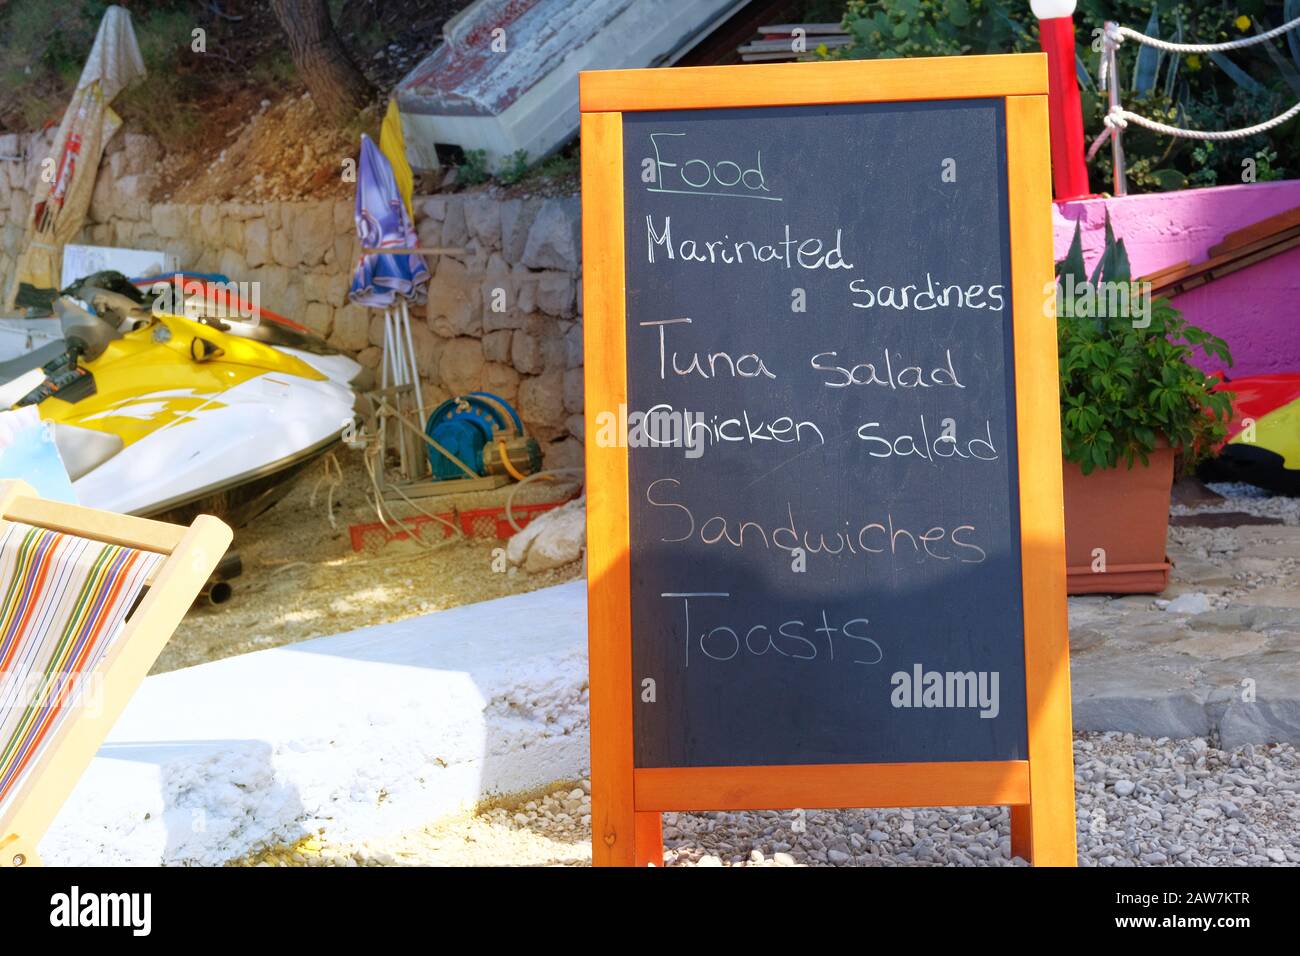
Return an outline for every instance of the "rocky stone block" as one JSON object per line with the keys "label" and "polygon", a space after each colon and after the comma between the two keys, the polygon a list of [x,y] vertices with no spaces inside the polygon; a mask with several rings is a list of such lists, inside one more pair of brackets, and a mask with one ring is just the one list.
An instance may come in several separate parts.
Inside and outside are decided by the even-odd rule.
{"label": "rocky stone block", "polygon": [[370,318],[368,308],[356,305],[349,305],[335,310],[329,341],[331,345],[344,351],[364,353],[379,343],[370,343],[369,338]]}
{"label": "rocky stone block", "polygon": [[572,368],[565,371],[563,381],[564,407],[567,412],[574,413],[581,413],[584,409],[584,373],[582,368]]}
{"label": "rocky stone block", "polygon": [[444,343],[439,361],[439,377],[443,385],[453,394],[459,394],[477,389],[481,381],[484,361],[481,341],[477,338],[465,337],[458,337]]}
{"label": "rocky stone block", "polygon": [[302,312],[301,317],[297,320],[321,337],[328,339],[332,329],[333,310],[329,305],[318,302],[311,302],[306,305]]}
{"label": "rocky stone block", "polygon": [[546,314],[558,317],[567,318],[574,316],[574,282],[570,273],[551,271],[537,273],[536,300],[537,308]]}
{"label": "rocky stone block", "polygon": [[488,333],[501,330],[515,330],[523,328],[529,317],[516,310],[512,309],[502,313],[485,310],[482,318],[484,331]]}
{"label": "rocky stone block", "polygon": [[525,378],[519,387],[519,411],[528,429],[542,440],[549,441],[566,434],[563,392],[563,376],[556,372],[548,372],[541,375]]}
{"label": "rocky stone block", "polygon": [[566,426],[570,435],[580,442],[585,442],[585,416],[580,414],[574,414],[566,418]]}
{"label": "rocky stone block", "polygon": [[513,404],[517,401],[518,391],[521,377],[515,369],[506,364],[495,362],[488,362],[483,365],[481,376],[481,389],[494,394]]}
{"label": "rocky stone block", "polygon": [[559,270],[573,273],[577,271],[581,247],[579,205],[577,197],[569,197],[562,199],[548,199],[544,201],[530,229],[521,262],[529,268]]}
{"label": "rocky stone block", "polygon": [[445,255],[439,259],[438,268],[429,284],[426,311],[431,327],[437,334],[448,338],[465,335],[480,335],[483,329],[482,313],[476,307],[479,296],[466,264]]}
{"label": "rocky stone block", "polygon": [[583,347],[584,343],[583,328],[580,324],[575,323],[564,330],[564,335],[566,362],[566,367],[575,368],[583,365]]}
{"label": "rocky stone block", "polygon": [[463,200],[457,197],[448,200],[445,216],[442,223],[441,245],[445,247],[462,247],[470,240],[470,234],[466,221]]}
{"label": "rocky stone block", "polygon": [[251,219],[244,222],[244,256],[250,268],[256,268],[268,264],[272,261],[270,232],[265,219]]}
{"label": "rocky stone block", "polygon": [[585,460],[584,447],[581,443],[572,437],[564,436],[545,445],[543,450],[544,468],[549,469],[580,469],[584,467]]}
{"label": "rocky stone block", "polygon": [[522,263],[530,231],[542,205],[542,199],[513,199],[502,202],[500,212],[502,236],[501,245],[504,258],[512,265]]}
{"label": "rocky stone block", "polygon": [[483,348],[485,359],[490,362],[510,363],[511,359],[511,344],[512,332],[508,330],[499,330],[486,333],[483,337]]}
{"label": "rocky stone block", "polygon": [[158,203],[153,206],[151,212],[151,222],[154,233],[162,239],[174,239],[183,236],[186,230],[186,210],[183,205],[172,203]]}
{"label": "rocky stone block", "polygon": [[521,330],[514,333],[511,344],[511,362],[516,369],[526,374],[533,375],[541,373],[544,367],[543,356],[541,341],[535,336]]}
{"label": "rocky stone block", "polygon": [[502,223],[501,218],[501,204],[489,196],[467,196],[463,204],[463,213],[469,235],[478,240],[485,249],[500,248]]}

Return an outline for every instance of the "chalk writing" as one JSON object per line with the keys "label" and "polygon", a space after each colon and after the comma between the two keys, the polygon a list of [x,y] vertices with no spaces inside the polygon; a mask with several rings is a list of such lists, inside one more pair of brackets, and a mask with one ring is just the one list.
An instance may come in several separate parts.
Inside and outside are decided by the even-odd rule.
{"label": "chalk writing", "polygon": [[854,643],[847,645],[839,641],[839,662],[849,665],[876,665],[884,659],[884,653],[878,642],[862,633],[870,623],[866,617],[855,618],[833,627],[827,612],[823,608],[809,621],[797,617],[773,625],[763,624],[737,625],[734,619],[727,623],[717,623],[697,633],[691,627],[692,600],[696,601],[697,622],[701,612],[700,603],[712,611],[716,607],[710,600],[731,598],[730,592],[663,592],[661,598],[680,601],[684,624],[684,654],[682,666],[689,667],[693,651],[698,650],[708,661],[727,662],[743,656],[764,657],[771,654],[770,660],[779,660],[834,663],[837,659],[837,636]]}
{"label": "chalk writing", "polygon": [[734,160],[721,160],[711,163],[701,158],[688,158],[679,163],[663,159],[663,151],[674,146],[685,146],[675,140],[685,140],[687,133],[656,132],[648,135],[653,151],[653,181],[659,185],[647,187],[647,192],[766,200],[780,202],[782,197],[762,194],[770,192],[763,176],[761,151],[756,151],[754,165],[745,169]]}

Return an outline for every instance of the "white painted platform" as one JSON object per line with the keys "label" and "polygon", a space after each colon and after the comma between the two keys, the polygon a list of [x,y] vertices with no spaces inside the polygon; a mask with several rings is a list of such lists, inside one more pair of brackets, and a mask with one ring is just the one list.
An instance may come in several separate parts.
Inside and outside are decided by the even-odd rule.
{"label": "white painted platform", "polygon": [[361,839],[418,826],[491,796],[581,777],[588,768],[585,582],[579,582],[228,659],[147,678],[39,848],[47,865],[221,864],[264,844],[293,842],[321,827],[334,836]]}

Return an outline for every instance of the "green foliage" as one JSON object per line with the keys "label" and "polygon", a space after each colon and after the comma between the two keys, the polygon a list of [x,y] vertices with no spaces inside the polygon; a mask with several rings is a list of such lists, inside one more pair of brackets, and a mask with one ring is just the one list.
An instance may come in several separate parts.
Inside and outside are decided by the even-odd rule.
{"label": "green foliage", "polygon": [[[1277,115],[1300,98],[1300,30],[1245,50],[1210,56],[1166,54],[1127,40],[1118,50],[1118,74],[1124,107],[1147,117],[1184,128],[1213,131],[1243,128]],[[848,59],[1037,51],[1037,22],[1025,0],[847,0],[842,21],[853,42],[834,51],[820,51],[825,58]],[[1080,0],[1074,17],[1085,127],[1089,140],[1102,132],[1107,96],[1094,88],[1100,60],[1100,30],[1107,19],[1174,42],[1216,43],[1262,33],[1300,14],[1300,0]],[[1209,146],[1198,140],[1169,138],[1130,124],[1123,137],[1130,190],[1137,192],[1243,182],[1243,159],[1256,160],[1256,180],[1296,175],[1289,158],[1300,153],[1300,121],[1294,120],[1265,134]],[[1099,193],[1110,189],[1112,181],[1110,148],[1103,147],[1089,165],[1091,188]]]}
{"label": "green foliage", "polygon": [[848,0],[843,15],[843,24],[853,42],[826,55],[830,58],[856,59],[1017,52],[1034,49],[1036,44],[1026,27],[1022,13],[1033,21],[1026,4],[1015,4],[1001,0]]}
{"label": "green foliage", "polygon": [[532,174],[539,179],[554,181],[576,178],[579,174],[580,161],[577,152],[573,150],[567,150],[551,156],[536,167]]}
{"label": "green foliage", "polygon": [[529,171],[529,159],[527,150],[520,149],[506,157],[502,162],[498,171],[497,177],[503,184],[512,185],[521,181]]}
{"label": "green foliage", "polygon": [[289,88],[299,85],[300,81],[291,56],[286,48],[274,47],[258,58],[248,73],[256,86],[264,88]]}
{"label": "green foliage", "polygon": [[[166,149],[180,147],[200,126],[200,115],[192,102],[201,89],[200,80],[193,72],[178,70],[178,64],[190,55],[194,17],[183,11],[157,10],[144,21],[137,21],[136,32],[147,73],[144,78],[123,92],[113,106],[123,117],[159,140]],[[88,47],[80,51],[83,58],[88,51]]]}
{"label": "green foliage", "polygon": [[491,176],[486,150],[479,149],[477,150],[465,150],[464,155],[464,161],[458,168],[457,181],[464,185],[477,185],[486,182]]}
{"label": "green foliage", "polygon": [[[104,0],[25,0],[21,3],[0,5],[0,79],[6,94],[0,102],[0,125],[29,130],[58,119],[69,100],[109,3]],[[198,123],[197,114],[186,104],[196,81],[192,74],[176,68],[179,61],[189,51],[196,15],[187,3],[158,2],[148,10],[133,10],[133,23],[148,75],[121,95],[112,107],[125,118],[136,122],[167,144],[189,134]]]}
{"label": "green foliage", "polygon": [[[1163,299],[1150,302],[1149,324],[1134,322],[1130,316],[1101,317],[1072,315],[1058,285],[1058,351],[1060,375],[1063,455],[1067,460],[1078,463],[1085,475],[1097,468],[1117,467],[1121,459],[1131,468],[1138,459],[1144,464],[1162,438],[1182,453],[1185,468],[1207,454],[1224,438],[1231,415],[1231,393],[1210,391],[1215,382],[1188,361],[1196,349],[1231,366],[1232,360],[1226,342],[1184,321],[1180,312]],[[1107,218],[1106,243],[1101,261],[1090,277],[1084,269],[1079,226],[1067,255],[1057,266],[1057,278],[1068,289],[1078,290],[1089,284],[1100,290],[1105,282],[1133,286],[1123,241],[1116,239]]]}
{"label": "green foliage", "polygon": [[486,152],[482,150],[469,150],[465,152],[464,161],[458,168],[458,183],[465,185],[479,185],[493,178],[504,186],[513,186],[523,184],[527,187],[541,186],[547,183],[576,178],[579,164],[577,150],[566,150],[559,152],[536,164],[531,164],[527,150],[520,149],[503,158],[499,164],[495,176],[491,172]]}

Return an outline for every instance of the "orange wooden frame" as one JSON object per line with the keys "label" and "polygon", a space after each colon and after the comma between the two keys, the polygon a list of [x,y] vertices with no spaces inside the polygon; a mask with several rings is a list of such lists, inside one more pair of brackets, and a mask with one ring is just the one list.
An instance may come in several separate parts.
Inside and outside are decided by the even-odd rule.
{"label": "orange wooden frame", "polygon": [[589,72],[580,75],[583,219],[586,424],[588,436],[598,434],[597,415],[627,403],[622,114],[633,111],[993,98],[1005,100],[1011,268],[1028,734],[1027,761],[740,767],[634,768],[627,449],[586,443],[593,864],[638,865],[662,862],[660,811],[971,805],[1011,806],[1013,851],[1040,865],[1076,865],[1076,854],[1056,333],[1054,319],[1043,317],[1044,291],[1053,280],[1046,57],[1041,54]]}

